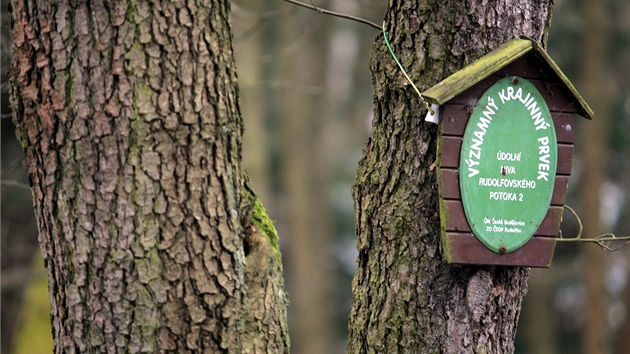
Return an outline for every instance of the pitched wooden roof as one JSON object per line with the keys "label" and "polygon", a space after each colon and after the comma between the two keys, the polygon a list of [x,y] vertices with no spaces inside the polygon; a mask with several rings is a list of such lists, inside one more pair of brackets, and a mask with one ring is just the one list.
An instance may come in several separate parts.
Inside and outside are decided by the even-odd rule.
{"label": "pitched wooden roof", "polygon": [[508,42],[469,65],[456,72],[439,83],[428,89],[421,94],[429,103],[441,105],[517,59],[529,53],[536,53],[538,57],[542,58],[542,62],[548,66],[549,71],[553,72],[557,78],[566,88],[571,97],[576,104],[578,114],[588,119],[592,119],[594,115],[592,110],[577,91],[573,85],[563,73],[557,65],[546,52],[535,40],[526,37],[522,37]]}

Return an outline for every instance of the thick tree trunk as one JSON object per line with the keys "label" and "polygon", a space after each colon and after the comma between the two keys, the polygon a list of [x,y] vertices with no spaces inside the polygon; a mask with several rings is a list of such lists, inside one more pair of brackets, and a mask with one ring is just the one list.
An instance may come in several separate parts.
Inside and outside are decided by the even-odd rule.
{"label": "thick tree trunk", "polygon": [[55,353],[94,352],[121,353],[156,352],[288,352],[285,302],[277,237],[262,208],[246,185],[241,166],[242,125],[237,100],[236,76],[232,52],[228,1],[60,1],[54,2],[13,0],[14,44],[12,102],[15,121],[28,165],[41,246],[48,269]]}
{"label": "thick tree trunk", "polygon": [[[387,50],[383,39],[378,37],[371,56],[375,102],[373,130],[360,162],[354,192],[359,254],[359,267],[353,283],[354,299],[350,315],[348,351],[352,353],[375,352],[444,353],[506,353],[514,351],[514,339],[521,305],[530,271],[526,268],[447,265],[442,259],[439,247],[439,222],[436,178],[432,165],[436,157],[437,126],[423,121],[425,111],[414,92],[406,82]],[[544,43],[550,20],[551,1],[502,1],[447,0],[435,2],[417,1],[392,1],[385,19],[389,36],[396,52],[418,86],[425,89],[503,43],[520,35],[526,35]]]}

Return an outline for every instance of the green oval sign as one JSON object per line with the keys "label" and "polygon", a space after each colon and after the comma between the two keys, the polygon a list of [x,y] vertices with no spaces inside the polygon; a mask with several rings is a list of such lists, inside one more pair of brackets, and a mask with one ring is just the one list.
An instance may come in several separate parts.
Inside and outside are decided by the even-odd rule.
{"label": "green oval sign", "polygon": [[472,231],[485,246],[496,253],[508,253],[516,250],[528,242],[543,221],[548,210],[553,192],[557,163],[557,142],[554,125],[547,105],[540,93],[531,82],[518,77],[500,79],[480,97],[467,125],[462,144],[460,162],[460,188],[465,214]]}

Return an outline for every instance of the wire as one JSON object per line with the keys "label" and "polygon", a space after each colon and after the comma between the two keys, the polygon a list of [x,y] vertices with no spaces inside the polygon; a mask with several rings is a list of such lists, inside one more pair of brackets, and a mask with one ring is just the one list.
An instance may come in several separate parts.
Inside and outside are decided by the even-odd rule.
{"label": "wire", "polygon": [[410,78],[406,72],[404,68],[395,54],[391,45],[387,37],[385,26],[385,22],[384,21],[382,27],[382,31],[384,38],[385,42],[392,56],[404,75],[407,80],[412,86],[420,98],[423,103],[425,107],[432,115],[435,114],[431,108],[428,103],[424,98],[417,87]]}

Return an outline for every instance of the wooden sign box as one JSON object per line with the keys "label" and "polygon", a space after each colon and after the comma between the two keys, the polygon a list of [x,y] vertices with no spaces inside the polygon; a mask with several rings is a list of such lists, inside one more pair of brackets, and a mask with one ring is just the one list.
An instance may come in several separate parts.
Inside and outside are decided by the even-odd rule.
{"label": "wooden sign box", "polygon": [[[446,261],[450,263],[544,267],[550,266],[560,225],[571,172],[576,113],[590,120],[594,114],[569,81],[538,43],[530,39],[524,38],[511,41],[424,92],[423,96],[431,103],[439,106],[440,121],[437,154],[437,167],[441,224],[442,252]],[[464,211],[459,185],[460,155],[462,140],[469,119],[479,97],[496,82],[506,77],[518,77],[527,79],[534,84],[545,100],[551,113],[558,143],[557,166],[553,192],[547,214],[532,238],[523,246],[513,252],[501,254],[490,250],[473,234]]]}

